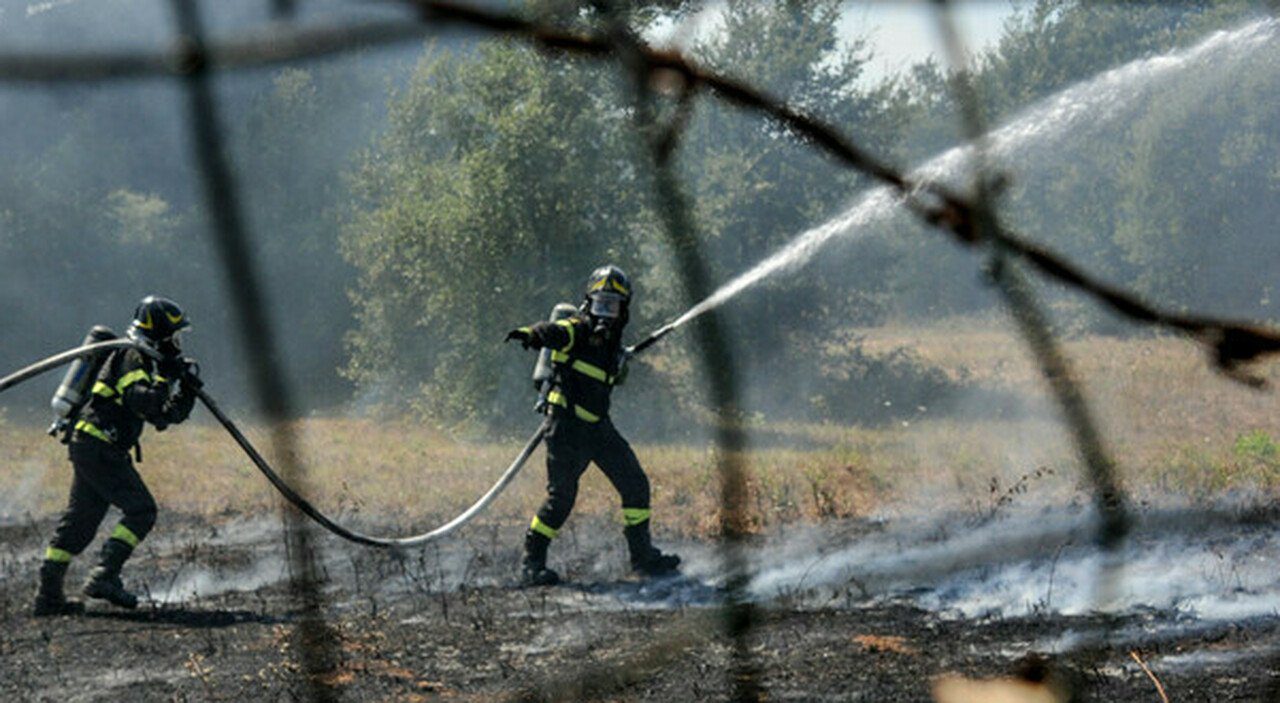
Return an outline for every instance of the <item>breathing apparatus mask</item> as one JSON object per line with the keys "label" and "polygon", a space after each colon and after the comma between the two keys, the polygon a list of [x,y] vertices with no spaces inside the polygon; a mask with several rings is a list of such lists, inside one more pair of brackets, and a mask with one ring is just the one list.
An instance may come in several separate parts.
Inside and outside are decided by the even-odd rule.
{"label": "breathing apparatus mask", "polygon": [[607,265],[594,270],[589,278],[582,310],[591,321],[593,335],[619,334],[629,319],[628,310],[631,294],[631,286],[629,278],[617,266]]}

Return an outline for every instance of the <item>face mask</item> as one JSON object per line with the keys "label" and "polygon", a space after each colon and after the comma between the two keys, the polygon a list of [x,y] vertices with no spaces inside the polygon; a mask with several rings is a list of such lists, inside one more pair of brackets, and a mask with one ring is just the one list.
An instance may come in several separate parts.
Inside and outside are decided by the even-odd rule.
{"label": "face mask", "polygon": [[623,302],[622,296],[607,292],[599,292],[591,295],[588,313],[593,317],[600,319],[617,319],[621,314]]}
{"label": "face mask", "polygon": [[179,333],[159,342],[156,349],[162,354],[168,357],[176,357],[181,355],[181,343]]}

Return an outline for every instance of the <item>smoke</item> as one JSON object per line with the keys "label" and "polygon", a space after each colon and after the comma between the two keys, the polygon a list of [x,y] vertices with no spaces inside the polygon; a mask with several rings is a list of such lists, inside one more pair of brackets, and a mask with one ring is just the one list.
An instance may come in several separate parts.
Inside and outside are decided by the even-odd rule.
{"label": "smoke", "polygon": [[[217,395],[233,404],[252,395],[242,382],[244,363],[235,327],[237,312],[226,307],[225,275],[211,245],[197,173],[190,159],[189,129],[182,83],[161,78],[93,85],[0,86],[0,111],[9,126],[0,139],[9,167],[0,177],[0,329],[22,331],[6,337],[0,367],[14,368],[76,343],[93,323],[122,329],[140,297],[156,292],[177,300],[195,322],[186,350],[200,359]],[[305,408],[327,407],[345,399],[350,387],[336,373],[346,360],[341,337],[351,326],[351,309],[345,293],[355,276],[340,256],[337,239],[349,191],[344,180],[357,150],[369,144],[383,123],[387,95],[408,72],[420,49],[408,44],[278,68],[219,74],[216,79],[219,119],[232,158],[260,272],[290,381]],[[11,51],[161,51],[168,47],[176,32],[168,2],[51,3],[30,14],[8,13],[0,24],[0,38]],[[234,1],[200,5],[214,38],[265,32],[270,20],[270,3]],[[325,1],[302,3],[291,25],[333,25],[348,19],[387,15],[386,7]],[[26,410],[53,389],[34,382],[1,399]]]}
{"label": "smoke", "polygon": [[157,591],[151,591],[148,595],[150,601],[159,604],[175,604],[235,592],[252,592],[264,587],[282,582],[288,578],[288,563],[280,554],[258,560],[248,569],[224,569],[201,567],[189,573],[177,572],[170,583]]}
{"label": "smoke", "polygon": [[34,461],[19,461],[5,465],[5,470],[12,478],[7,479],[5,490],[0,493],[0,525],[10,524],[17,521],[21,518],[30,515],[33,509],[40,485],[47,469],[47,465]]}
{"label": "smoke", "polygon": [[907,520],[882,524],[877,531],[846,542],[816,528],[785,537],[752,555],[757,571],[749,590],[757,599],[796,598],[830,599],[832,593],[853,592],[855,602],[901,600],[940,614],[970,618],[1051,615],[1078,616],[1100,611],[1123,614],[1151,610],[1184,615],[1202,621],[1230,621],[1280,614],[1280,575],[1273,567],[1280,555],[1280,539],[1271,527],[1235,518],[1236,506],[1219,506],[1218,511],[1186,514],[1180,508],[1141,513],[1130,537],[1114,557],[1122,566],[1113,602],[1099,603],[1095,597],[1105,555],[1092,540],[1097,518],[1090,510],[1074,508],[1038,509],[974,524],[973,518],[955,517],[939,520]]}

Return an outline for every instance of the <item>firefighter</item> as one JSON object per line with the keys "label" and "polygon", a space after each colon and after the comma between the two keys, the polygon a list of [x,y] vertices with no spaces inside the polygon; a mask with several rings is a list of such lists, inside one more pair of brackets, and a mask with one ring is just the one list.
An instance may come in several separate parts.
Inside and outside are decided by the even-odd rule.
{"label": "firefighter", "polygon": [[137,607],[137,597],[124,588],[120,575],[123,564],[154,525],[158,506],[133,464],[130,452],[142,461],[139,439],[146,421],[161,431],[186,419],[192,409],[201,383],[195,362],[182,356],[178,334],[190,325],[182,311],[172,300],[150,295],[139,303],[128,331],[130,340],[159,352],[161,362],[134,348],[113,351],[103,365],[93,386],[91,399],[75,423],[69,438],[69,456],[74,471],[68,505],[45,552],[34,609],[35,616],[74,614],[83,610],[83,603],[65,598],[62,585],[70,561],[90,544],[109,507],[115,505],[124,515],[102,547],[100,559],[83,588],[83,594],[129,609]]}
{"label": "firefighter", "polygon": [[507,340],[519,340],[525,348],[550,348],[554,374],[547,405],[552,418],[546,437],[548,496],[526,531],[521,583],[532,586],[555,585],[560,577],[546,565],[548,547],[566,521],[574,505],[580,477],[593,460],[619,492],[632,571],[649,577],[676,572],[680,557],[663,553],[652,545],[650,535],[650,485],[629,443],[620,434],[609,418],[610,393],[625,374],[625,358],[621,342],[623,330],[628,321],[632,294],[629,277],[614,265],[597,268],[589,278],[583,303],[575,315],[553,322],[541,322],[509,332]]}

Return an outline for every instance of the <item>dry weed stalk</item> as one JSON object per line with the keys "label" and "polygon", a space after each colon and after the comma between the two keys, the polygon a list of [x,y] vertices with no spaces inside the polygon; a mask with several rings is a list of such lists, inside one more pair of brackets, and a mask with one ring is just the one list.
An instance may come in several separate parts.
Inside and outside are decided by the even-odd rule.
{"label": "dry weed stalk", "polygon": [[1145,662],[1143,660],[1137,650],[1130,650],[1130,657],[1139,665],[1144,672],[1152,681],[1163,703],[1169,703],[1169,699],[1162,684]]}

